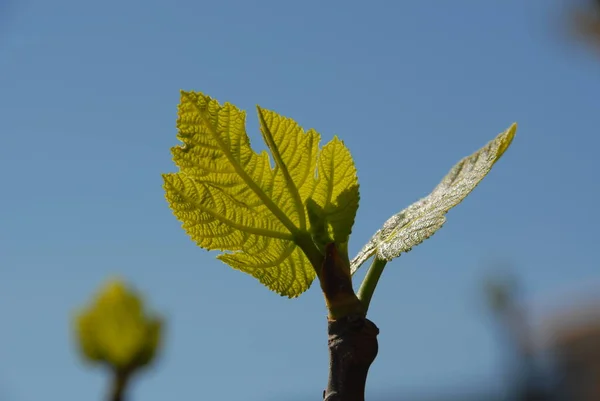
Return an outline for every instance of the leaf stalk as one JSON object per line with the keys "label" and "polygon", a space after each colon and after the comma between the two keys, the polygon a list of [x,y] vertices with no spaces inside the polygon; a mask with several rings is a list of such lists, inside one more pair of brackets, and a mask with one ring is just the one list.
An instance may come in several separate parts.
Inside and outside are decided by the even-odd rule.
{"label": "leaf stalk", "polygon": [[387,261],[383,259],[378,258],[376,254],[368,271],[358,291],[357,296],[363,305],[365,312],[367,312],[373,295],[376,287],[386,265]]}

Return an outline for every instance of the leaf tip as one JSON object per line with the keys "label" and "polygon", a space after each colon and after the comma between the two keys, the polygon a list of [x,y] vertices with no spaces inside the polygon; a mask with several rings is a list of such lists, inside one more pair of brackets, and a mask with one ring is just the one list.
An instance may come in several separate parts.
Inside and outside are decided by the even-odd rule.
{"label": "leaf tip", "polygon": [[517,127],[517,123],[515,122],[504,132],[500,135],[498,148],[496,154],[496,160],[498,160],[505,152],[511,144],[516,134]]}
{"label": "leaf tip", "polygon": [[190,95],[191,93],[192,92],[181,89],[180,90],[180,99],[181,101],[186,100]]}
{"label": "leaf tip", "polygon": [[175,174],[173,173],[162,173],[161,176],[163,180],[163,185],[164,185],[170,182],[171,177]]}

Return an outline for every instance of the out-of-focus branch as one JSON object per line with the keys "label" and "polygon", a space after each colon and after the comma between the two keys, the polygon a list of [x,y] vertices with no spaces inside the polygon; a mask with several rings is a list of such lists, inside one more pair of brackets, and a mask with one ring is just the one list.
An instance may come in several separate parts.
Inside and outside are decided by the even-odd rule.
{"label": "out-of-focus branch", "polygon": [[130,371],[114,371],[110,392],[108,396],[108,401],[125,401],[125,392],[130,376]]}
{"label": "out-of-focus branch", "polygon": [[589,0],[588,5],[574,11],[571,16],[571,25],[573,33],[579,37],[586,40],[597,47],[600,51],[600,0]]}

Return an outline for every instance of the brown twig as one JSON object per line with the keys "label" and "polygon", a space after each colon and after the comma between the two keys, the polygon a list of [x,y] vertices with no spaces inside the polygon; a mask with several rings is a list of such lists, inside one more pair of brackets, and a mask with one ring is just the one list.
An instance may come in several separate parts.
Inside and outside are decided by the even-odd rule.
{"label": "brown twig", "polygon": [[364,401],[365,388],[368,371],[378,352],[378,344],[377,337],[379,330],[375,324],[366,318],[365,308],[357,297],[352,287],[350,271],[348,264],[340,255],[335,245],[331,243],[326,246],[325,257],[320,275],[321,287],[325,296],[329,311],[328,326],[328,340],[330,360],[330,369],[327,389],[323,393],[324,401]]}
{"label": "brown twig", "polygon": [[375,324],[363,316],[357,315],[351,315],[332,321],[328,324],[330,364],[330,369],[327,389],[323,393],[324,401],[365,401],[365,388],[368,371],[378,352],[378,344],[377,337],[379,330]]}

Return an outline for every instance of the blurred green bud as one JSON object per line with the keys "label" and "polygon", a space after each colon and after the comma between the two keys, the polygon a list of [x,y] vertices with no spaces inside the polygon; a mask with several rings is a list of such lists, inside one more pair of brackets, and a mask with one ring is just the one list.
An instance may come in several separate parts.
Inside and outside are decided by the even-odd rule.
{"label": "blurred green bud", "polygon": [[156,317],[150,317],[145,313],[142,299],[137,293],[130,289],[120,280],[110,280],[98,293],[92,304],[78,313],[75,319],[76,334],[82,356],[91,363],[105,363],[118,371],[130,371],[151,363],[161,343],[161,336],[162,320]]}

